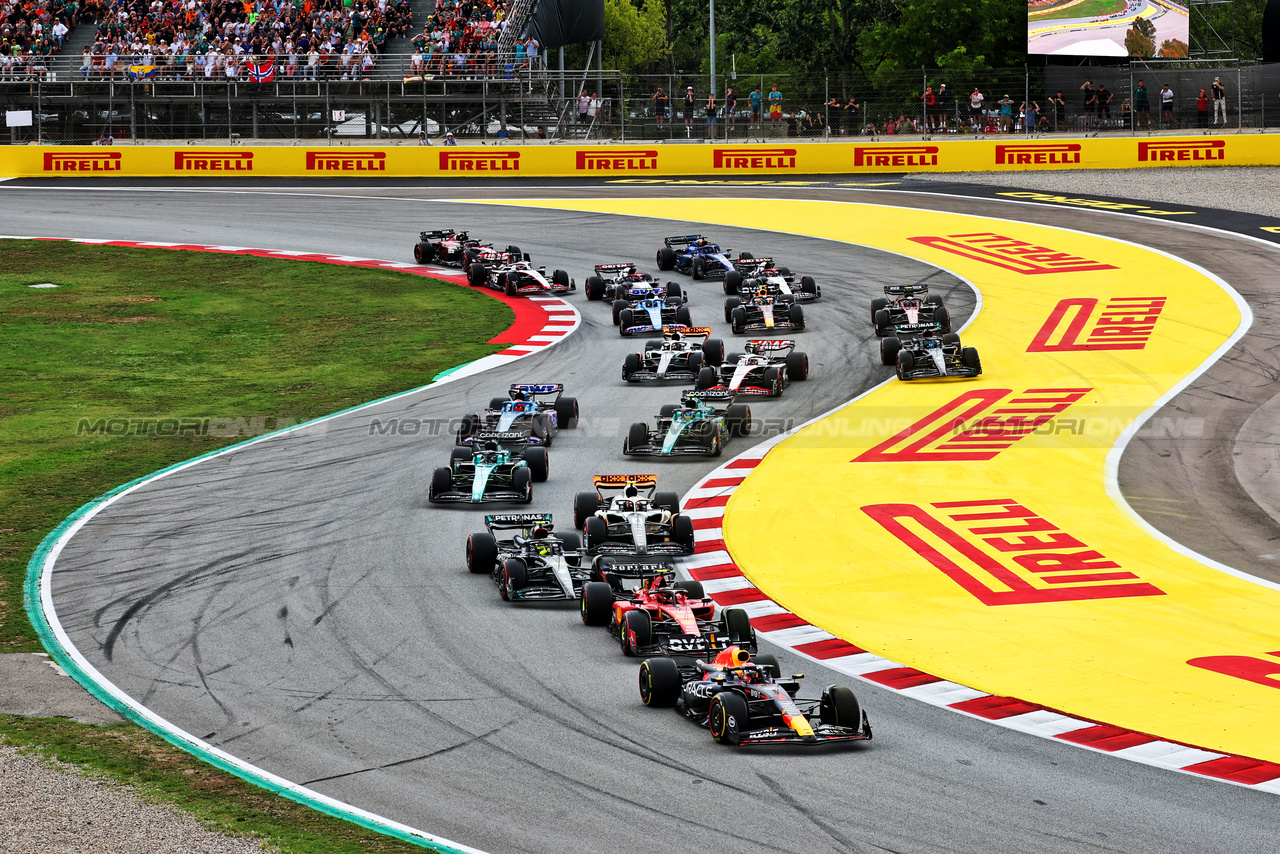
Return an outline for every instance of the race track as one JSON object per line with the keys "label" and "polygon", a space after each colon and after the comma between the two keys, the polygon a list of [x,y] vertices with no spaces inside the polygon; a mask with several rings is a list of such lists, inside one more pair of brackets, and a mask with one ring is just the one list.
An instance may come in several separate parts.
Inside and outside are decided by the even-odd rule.
{"label": "race track", "polygon": [[[571,497],[596,473],[657,471],[662,489],[687,490],[714,462],[635,461],[621,456],[622,430],[674,398],[673,388],[625,387],[616,374],[629,345],[618,338],[605,307],[574,296],[584,324],[568,341],[506,369],[448,384],[223,455],[139,489],[94,518],[62,552],[54,582],[58,614],[76,644],[107,677],[171,721],[249,762],[380,815],[486,851],[615,851],[632,844],[659,850],[819,851],[1266,851],[1274,847],[1274,796],[1150,768],[995,727],[856,683],[877,732],[869,746],[836,751],[727,751],[675,714],[641,708],[634,688],[635,668],[599,630],[585,629],[571,606],[509,607],[486,580],[465,574],[461,546],[481,515],[470,508],[427,507],[425,479],[447,456],[452,437],[371,435],[371,419],[450,419],[480,408],[511,381],[562,381],[582,404],[583,426],[561,434],[551,453],[552,479],[537,488],[534,507],[568,517]],[[212,243],[405,260],[419,228],[458,226],[521,248],[582,280],[591,263],[633,259],[652,272],[653,253],[664,235],[703,231],[726,246],[768,255],[818,279],[825,296],[807,312],[811,328],[797,338],[812,360],[812,381],[753,408],[757,418],[809,420],[884,380],[865,308],[886,282],[927,281],[961,322],[974,306],[971,288],[944,271],[877,250],[798,236],[698,225],[698,201],[687,201],[688,222],[467,204],[468,199],[509,197],[511,190],[282,187],[278,190],[54,189],[7,184],[0,229],[11,234]],[[1152,443],[1149,456],[1121,471],[1125,493],[1154,504],[1180,478],[1198,485],[1179,499],[1223,508],[1209,519],[1188,506],[1169,530],[1209,556],[1276,577],[1258,548],[1275,524],[1244,494],[1191,458]],[[1202,265],[1254,300],[1276,273],[1273,251],[1163,223],[1143,223],[1140,239]],[[1113,235],[1129,223],[1104,214],[846,189],[772,192],[1012,217]],[[520,192],[533,197],[688,196],[689,190],[561,187]],[[689,283],[693,320],[725,332],[717,283]],[[783,668],[805,670],[810,688],[849,678],[784,659]],[[1234,408],[1223,424],[1242,423],[1254,409]],[[1196,392],[1212,418],[1213,396]],[[1214,375],[1220,393],[1233,378]]]}

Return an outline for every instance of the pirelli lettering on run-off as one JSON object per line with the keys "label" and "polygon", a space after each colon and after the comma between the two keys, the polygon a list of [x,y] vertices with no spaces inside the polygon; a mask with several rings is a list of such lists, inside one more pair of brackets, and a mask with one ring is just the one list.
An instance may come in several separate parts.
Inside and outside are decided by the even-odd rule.
{"label": "pirelli lettering on run-off", "polygon": [[789,148],[749,147],[751,148],[716,148],[713,152],[713,169],[795,169],[797,164],[797,149]]}
{"label": "pirelli lettering on run-off", "polygon": [[174,167],[176,171],[219,172],[239,172],[252,171],[254,154],[250,152],[196,151],[177,151],[174,157]]}
{"label": "pirelli lettering on run-off", "polygon": [[1138,162],[1192,162],[1225,161],[1227,140],[1203,140],[1201,141],[1139,141],[1138,146]]}
{"label": "pirelli lettering on run-off", "polygon": [[118,172],[122,170],[123,153],[119,152],[86,153],[82,154],[48,152],[43,155],[43,169],[47,172]]}
{"label": "pirelli lettering on run-off", "polygon": [[615,149],[603,148],[598,150],[581,150],[576,153],[576,169],[582,171],[657,170],[659,151],[651,149]]}
{"label": "pirelli lettering on run-off", "polygon": [[930,145],[876,145],[874,146],[855,146],[854,151],[854,167],[882,167],[895,169],[938,165],[939,147]]}
{"label": "pirelli lettering on run-off", "polygon": [[863,506],[860,510],[918,555],[986,606],[1016,605],[1166,595],[1159,589],[1015,500],[1006,498],[932,503],[928,508],[913,504],[884,504]]}
{"label": "pirelli lettering on run-off", "polygon": [[1080,164],[1082,145],[1077,143],[1020,143],[1018,144],[996,144],[995,149],[995,165],[1038,165],[1061,164]]}
{"label": "pirelli lettering on run-off", "polygon": [[360,172],[386,171],[386,153],[377,151],[356,151],[336,153],[332,151],[307,151],[305,169],[309,171],[349,173]]}
{"label": "pirelli lettering on run-off", "polygon": [[1117,267],[1073,255],[1036,244],[992,233],[973,233],[943,236],[920,236],[907,238],[914,242],[1026,275],[1113,270]]}
{"label": "pirelli lettering on run-off", "polygon": [[488,172],[519,171],[521,153],[513,151],[504,152],[440,152],[439,157],[439,169],[445,172]]}
{"label": "pirelli lettering on run-off", "polygon": [[1139,350],[1144,349],[1168,299],[1164,297],[1116,297],[1109,300],[1099,313],[1096,298],[1067,298],[1059,301],[1034,338],[1026,352],[1053,352],[1109,350]]}

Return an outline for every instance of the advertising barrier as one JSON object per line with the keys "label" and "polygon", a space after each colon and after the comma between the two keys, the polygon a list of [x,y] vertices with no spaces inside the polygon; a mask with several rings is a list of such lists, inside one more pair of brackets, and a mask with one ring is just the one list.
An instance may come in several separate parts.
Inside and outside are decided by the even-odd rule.
{"label": "advertising barrier", "polygon": [[1280,141],[1272,135],[1020,140],[1016,137],[823,143],[651,145],[394,147],[262,146],[123,146],[117,147],[13,146],[0,149],[0,177],[96,176],[101,177],[371,177],[576,177],[770,176],[898,172],[1007,171],[1221,165],[1280,165]]}

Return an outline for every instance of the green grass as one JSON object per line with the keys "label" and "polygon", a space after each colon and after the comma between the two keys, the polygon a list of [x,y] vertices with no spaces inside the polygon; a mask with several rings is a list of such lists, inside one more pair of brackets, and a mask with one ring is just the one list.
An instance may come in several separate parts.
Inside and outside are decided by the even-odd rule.
{"label": "green grass", "polygon": [[1041,14],[1034,10],[1031,14],[1032,26],[1041,22],[1059,19],[1086,18],[1095,18],[1113,14],[1123,11],[1126,7],[1126,0],[1084,0],[1075,5]]}
{"label": "green grass", "polygon": [[[406,273],[303,262],[166,250],[143,250],[38,241],[0,241],[0,652],[40,651],[40,643],[22,608],[26,562],[45,535],[80,506],[113,488],[177,462],[244,440],[245,435],[209,435],[287,426],[425,384],[437,373],[502,349],[486,342],[511,324],[510,308],[468,289]],[[410,850],[408,846],[293,804],[203,764],[133,725],[97,728],[58,719],[0,718],[0,736],[139,785],[230,831],[262,833],[290,852]],[[175,419],[178,426],[209,422],[224,429],[159,436],[153,427],[113,436],[92,429],[103,418],[118,424]],[[51,290],[28,287],[46,281],[60,286]]]}

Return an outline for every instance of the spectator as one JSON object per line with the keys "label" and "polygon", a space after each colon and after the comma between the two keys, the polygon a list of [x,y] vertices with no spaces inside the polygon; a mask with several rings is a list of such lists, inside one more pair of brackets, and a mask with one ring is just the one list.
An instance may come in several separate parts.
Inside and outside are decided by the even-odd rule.
{"label": "spectator", "polygon": [[658,128],[662,128],[667,115],[669,104],[669,98],[660,85],[653,96],[656,124]]}
{"label": "spectator", "polygon": [[1139,123],[1145,123],[1146,128],[1150,130],[1150,110],[1149,93],[1143,80],[1139,79],[1133,93],[1132,105],[1135,130]]}
{"label": "spectator", "polygon": [[1129,127],[1132,117],[1132,107],[1130,99],[1126,98],[1122,101],[1120,108],[1120,119],[1122,126]]}
{"label": "spectator", "polygon": [[897,129],[897,122],[891,118],[886,121],[884,131],[885,135],[896,135]]}
{"label": "spectator", "polygon": [[546,139],[547,137],[546,130],[544,126],[538,126],[534,138],[539,139]]}
{"label": "spectator", "polygon": [[693,121],[693,114],[695,107],[695,100],[692,86],[688,86],[685,95],[683,109],[683,116],[686,129],[687,135],[691,133]]}
{"label": "spectator", "polygon": [[1170,87],[1166,84],[1162,84],[1161,94],[1162,116],[1162,121],[1172,126],[1174,122],[1174,94]]}
{"label": "spectator", "polygon": [[506,140],[510,138],[510,133],[505,123],[506,122],[500,122],[500,126],[496,134],[496,138],[502,140]]}
{"label": "spectator", "polygon": [[751,115],[749,125],[762,125],[762,96],[758,87],[754,87],[749,96]]}
{"label": "spectator", "polygon": [[1213,103],[1213,124],[1216,128],[1219,123],[1219,110],[1221,113],[1221,124],[1225,127],[1227,120],[1226,102],[1225,89],[1220,82],[1220,78],[1215,77],[1214,81],[1211,88],[1211,99]]}
{"label": "spectator", "polygon": [[952,94],[947,88],[946,84],[942,83],[936,96],[936,109],[934,126],[938,131],[946,133],[948,126],[948,118],[951,111],[954,100]]}
{"label": "spectator", "polygon": [[1096,110],[1098,114],[1099,124],[1102,128],[1110,127],[1112,118],[1111,105],[1114,94],[1106,88],[1105,84],[1101,83],[1097,86],[1096,97]]}
{"label": "spectator", "polygon": [[1196,100],[1197,112],[1197,127],[1206,128],[1209,126],[1209,97],[1204,89],[1200,89]]}
{"label": "spectator", "polygon": [[998,102],[1000,111],[1000,126],[1001,132],[1008,133],[1012,131],[1013,116],[1012,113],[1014,102],[1007,93],[1003,99]]}
{"label": "spectator", "polygon": [[1040,108],[1038,103],[1033,100],[1028,102],[1023,102],[1020,106],[1023,116],[1023,132],[1029,133],[1036,129],[1038,121],[1038,116]]}
{"label": "spectator", "polygon": [[705,105],[705,114],[707,123],[706,138],[715,140],[716,136],[717,107],[715,95],[710,93]]}
{"label": "spectator", "polygon": [[1095,114],[1097,103],[1096,93],[1091,80],[1086,80],[1080,88],[1083,92],[1083,99],[1084,98],[1081,124],[1085,128],[1091,128],[1094,124]]}
{"label": "spectator", "polygon": [[823,136],[826,127],[824,123],[821,111],[808,112],[805,117],[803,134],[815,138]]}
{"label": "spectator", "polygon": [[935,110],[936,99],[932,87],[926,87],[925,92],[919,97],[923,104],[923,111],[927,122],[932,121]]}
{"label": "spectator", "polygon": [[[451,132],[445,133],[445,138],[443,144],[448,147],[453,147],[458,145],[454,136]],[[441,155],[442,157],[445,155]]]}
{"label": "spectator", "polygon": [[970,102],[970,126],[976,133],[984,125],[983,107],[984,96],[976,85],[969,98]]}
{"label": "spectator", "polygon": [[580,94],[578,101],[578,119],[580,124],[586,124],[588,117],[588,112],[590,107],[591,97],[586,94],[585,89]]}
{"label": "spectator", "polygon": [[771,119],[771,125],[775,128],[779,126],[782,118],[782,105],[783,97],[776,84],[773,84],[770,92],[768,96],[769,114]]}
{"label": "spectator", "polygon": [[1055,96],[1049,99],[1054,115],[1054,131],[1066,130],[1066,106],[1062,91],[1058,90]]}
{"label": "spectator", "polygon": [[725,102],[726,134],[726,140],[732,132],[732,128],[736,117],[737,107],[737,97],[732,88],[731,86],[726,89]]}
{"label": "spectator", "polygon": [[859,115],[862,105],[856,101],[853,97],[850,97],[844,106],[845,126],[847,132],[852,132],[860,126]]}

